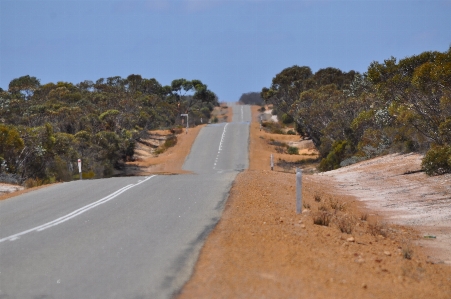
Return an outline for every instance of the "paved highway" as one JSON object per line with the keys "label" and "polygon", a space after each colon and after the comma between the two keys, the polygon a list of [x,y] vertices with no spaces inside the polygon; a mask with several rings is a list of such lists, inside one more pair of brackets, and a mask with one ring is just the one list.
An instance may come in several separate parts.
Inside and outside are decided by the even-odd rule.
{"label": "paved highway", "polygon": [[248,167],[248,138],[251,115],[249,106],[233,106],[233,123],[209,125],[201,130],[183,167],[194,173],[187,175],[131,177],[78,181],[55,185],[0,202],[0,298],[170,298],[189,278],[203,242],[220,217],[232,183],[238,172]]}

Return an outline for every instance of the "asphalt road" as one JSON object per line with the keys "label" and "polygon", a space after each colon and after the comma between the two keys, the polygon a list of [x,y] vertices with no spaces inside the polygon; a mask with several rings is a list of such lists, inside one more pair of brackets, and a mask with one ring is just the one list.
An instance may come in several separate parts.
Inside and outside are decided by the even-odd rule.
{"label": "asphalt road", "polygon": [[78,181],[55,185],[0,202],[0,298],[169,298],[182,287],[191,274],[200,249],[207,235],[219,220],[232,183],[239,171],[247,168],[249,124],[251,116],[249,106],[232,106],[234,110],[233,122],[226,124],[212,124],[201,130],[183,167],[194,173],[186,175],[131,177]]}

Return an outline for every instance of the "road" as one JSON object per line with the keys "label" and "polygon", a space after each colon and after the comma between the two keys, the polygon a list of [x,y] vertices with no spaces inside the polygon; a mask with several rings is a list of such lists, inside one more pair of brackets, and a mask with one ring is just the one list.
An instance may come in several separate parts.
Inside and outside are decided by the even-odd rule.
{"label": "road", "polygon": [[249,106],[233,106],[233,122],[226,124],[211,124],[201,130],[183,167],[194,173],[186,175],[112,178],[108,179],[77,181],[58,184],[0,202],[0,298],[169,298],[182,287],[191,274],[200,249],[207,235],[219,220],[232,183],[238,173],[248,167],[248,140],[251,115]]}

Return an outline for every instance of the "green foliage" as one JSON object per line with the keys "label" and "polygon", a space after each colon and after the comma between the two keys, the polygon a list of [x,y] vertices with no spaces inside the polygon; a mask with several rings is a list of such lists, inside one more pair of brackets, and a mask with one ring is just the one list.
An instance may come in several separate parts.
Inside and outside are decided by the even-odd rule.
{"label": "green foliage", "polygon": [[296,147],[288,146],[287,149],[287,153],[291,155],[299,155],[299,149]]}
{"label": "green foliage", "polygon": [[446,146],[434,146],[427,152],[422,161],[422,167],[428,175],[440,175],[446,173],[451,173],[451,145]]}
{"label": "green foliage", "polygon": [[17,169],[17,158],[20,154],[24,147],[24,142],[20,136],[18,131],[14,127],[10,127],[2,125],[0,125],[0,172],[5,172],[14,173]]}
{"label": "green foliage", "polygon": [[340,162],[345,159],[346,149],[348,142],[346,141],[337,141],[333,144],[332,149],[328,154],[326,158],[322,159],[319,166],[319,170],[322,171],[326,171],[336,169],[340,167]]}
{"label": "green foliage", "polygon": [[8,91],[0,90],[0,135],[0,171],[19,177],[22,182],[30,178],[30,184],[35,185],[43,182],[71,180],[76,173],[76,162],[79,157],[83,160],[83,174],[90,173],[97,178],[113,175],[123,168],[125,162],[132,159],[135,148],[135,141],[148,130],[163,127],[175,127],[181,124],[180,113],[189,113],[190,125],[200,123],[200,118],[209,118],[214,106],[218,105],[217,97],[207,86],[199,80],[190,81],[183,79],[174,80],[170,86],[161,86],[156,79],[146,79],[135,73],[125,78],[117,77],[101,78],[94,82],[86,81],[76,84],[65,82],[49,83],[42,86],[35,77],[25,76],[12,80]]}
{"label": "green foliage", "polygon": [[284,124],[288,124],[293,123],[294,120],[293,117],[285,113],[284,113],[281,118],[282,123]]}
{"label": "green foliage", "polygon": [[[274,77],[270,88],[263,88],[261,94],[267,104],[272,104],[282,122],[286,122],[285,116],[293,118],[296,130],[301,136],[310,137],[323,158],[319,168],[323,170],[328,170],[386,153],[397,152],[427,151],[432,143],[441,148],[451,145],[451,48],[445,52],[426,52],[399,60],[393,57],[380,62],[372,62],[364,75],[351,71],[347,73],[334,68],[322,69],[313,74],[308,67],[295,66],[285,69]],[[429,164],[424,168],[431,168],[430,174],[438,174],[447,171],[445,165],[448,158],[443,158],[444,150],[432,149],[425,158]]]}

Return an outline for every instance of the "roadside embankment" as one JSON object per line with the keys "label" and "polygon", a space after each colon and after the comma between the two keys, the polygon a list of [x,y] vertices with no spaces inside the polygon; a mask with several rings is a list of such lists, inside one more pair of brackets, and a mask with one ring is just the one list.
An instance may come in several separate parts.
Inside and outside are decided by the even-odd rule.
{"label": "roadside embankment", "polygon": [[[357,173],[356,177],[344,183],[335,179],[333,174],[303,175],[303,193],[304,213],[297,215],[295,211],[295,177],[293,173],[269,170],[269,161],[266,148],[262,148],[268,142],[261,142],[259,126],[253,123],[251,127],[250,156],[250,169],[239,174],[233,185],[221,220],[207,239],[199,257],[193,276],[181,291],[177,298],[382,298],[451,298],[451,267],[436,257],[418,241],[424,237],[416,227],[398,225],[389,220],[392,214],[368,204],[369,199],[353,193],[352,188],[365,190],[364,179],[375,180],[374,176]],[[389,188],[383,179],[379,179],[368,193],[379,195]],[[415,202],[414,196],[422,195],[409,194],[410,201]],[[351,180],[358,181],[360,185],[351,186]],[[410,185],[406,182],[401,182],[407,191]],[[254,150],[265,152],[255,155]],[[394,168],[393,161],[389,165]]]}

